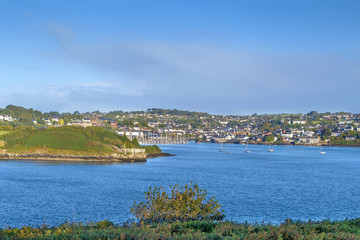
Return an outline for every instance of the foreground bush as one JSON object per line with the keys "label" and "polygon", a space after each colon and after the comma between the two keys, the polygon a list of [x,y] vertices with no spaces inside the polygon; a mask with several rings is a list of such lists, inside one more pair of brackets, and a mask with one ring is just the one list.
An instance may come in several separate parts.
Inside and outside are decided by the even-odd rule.
{"label": "foreground bush", "polygon": [[175,239],[267,239],[279,240],[300,239],[360,239],[360,219],[339,221],[301,222],[300,221],[294,222],[289,220],[279,225],[261,224],[252,224],[244,223],[240,224],[231,222],[223,222],[217,223],[205,221],[194,221],[144,225],[140,226],[136,224],[129,225],[117,226],[108,221],[103,221],[98,223],[78,224],[75,226],[69,223],[61,225],[57,227],[48,227],[44,226],[35,228],[31,227],[0,229],[0,239],[41,239],[45,240],[56,239],[152,239],[162,239],[166,240]]}
{"label": "foreground bush", "polygon": [[179,185],[171,186],[171,193],[169,196],[162,187],[156,187],[152,190],[151,186],[149,191],[145,193],[145,201],[138,203],[135,202],[133,207],[131,208],[131,212],[140,222],[151,223],[156,223],[182,221],[206,220],[211,221],[215,221],[222,220],[225,216],[220,208],[222,206],[213,197],[206,201],[207,194],[206,190],[201,190],[197,184],[192,185],[192,184],[179,187]]}

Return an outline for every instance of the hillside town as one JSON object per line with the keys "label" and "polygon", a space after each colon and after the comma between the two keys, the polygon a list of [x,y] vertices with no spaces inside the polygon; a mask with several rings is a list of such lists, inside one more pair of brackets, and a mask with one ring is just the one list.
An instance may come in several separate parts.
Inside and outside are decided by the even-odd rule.
{"label": "hillside town", "polygon": [[0,126],[31,126],[38,128],[69,126],[79,126],[83,127],[100,126],[113,130],[120,135],[124,135],[131,139],[137,138],[138,142],[147,144],[186,143],[191,140],[199,143],[203,142],[222,143],[287,144],[330,145],[360,145],[360,114],[340,112],[336,113],[320,113],[313,111],[306,114],[254,114],[250,116],[220,115],[212,115],[207,113],[160,109],[149,109],[145,111],[135,111],[129,112],[117,111],[106,113],[102,113],[98,111],[83,113],[76,112],[72,113],[61,113],[55,112],[45,113],[10,105],[0,111]]}

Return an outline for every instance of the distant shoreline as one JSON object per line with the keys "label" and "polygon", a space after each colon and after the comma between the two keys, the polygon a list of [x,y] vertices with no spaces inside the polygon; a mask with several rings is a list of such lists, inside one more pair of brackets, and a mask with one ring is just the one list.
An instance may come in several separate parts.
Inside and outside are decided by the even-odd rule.
{"label": "distant shoreline", "polygon": [[[326,147],[360,147],[360,143],[359,145],[353,145],[349,144],[345,145],[329,144],[323,144],[325,145],[319,144],[303,144],[285,143],[271,143],[259,142],[257,143],[247,143],[245,144],[252,145],[267,145],[292,146],[308,146],[321,147],[319,146]],[[232,144],[245,145],[244,143],[234,142],[223,142],[223,144]],[[221,143],[205,142],[199,142],[202,143],[208,143],[215,144],[219,144]]]}

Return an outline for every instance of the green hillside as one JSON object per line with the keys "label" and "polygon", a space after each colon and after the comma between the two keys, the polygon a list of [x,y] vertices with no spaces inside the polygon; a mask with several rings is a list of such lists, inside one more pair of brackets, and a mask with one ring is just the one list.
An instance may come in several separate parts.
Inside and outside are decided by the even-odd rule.
{"label": "green hillside", "polygon": [[140,148],[140,146],[136,140],[131,142],[128,138],[124,137],[100,127],[90,127],[86,128],[70,126],[65,127],[61,127],[42,129],[34,129],[30,127],[16,130],[0,136],[0,140],[6,141],[6,149],[10,152],[32,152],[34,151],[46,153],[66,153],[97,154],[104,155],[116,151],[114,146],[118,147],[135,148]]}

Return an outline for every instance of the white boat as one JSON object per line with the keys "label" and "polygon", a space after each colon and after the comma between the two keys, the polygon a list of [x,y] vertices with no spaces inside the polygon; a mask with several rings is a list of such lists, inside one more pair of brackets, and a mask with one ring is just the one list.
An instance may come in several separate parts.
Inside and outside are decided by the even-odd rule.
{"label": "white boat", "polygon": [[248,148],[248,144],[246,144],[245,153],[251,153],[251,151],[246,148]]}
{"label": "white boat", "polygon": [[268,152],[274,152],[273,148],[271,148],[270,144],[269,147]]}
{"label": "white boat", "polygon": [[221,152],[225,152],[224,148],[223,150],[222,142],[221,141],[221,146],[220,150],[217,151]]}
{"label": "white boat", "polygon": [[319,150],[320,154],[326,154],[326,152],[322,150],[322,145],[320,148],[320,152]]}

